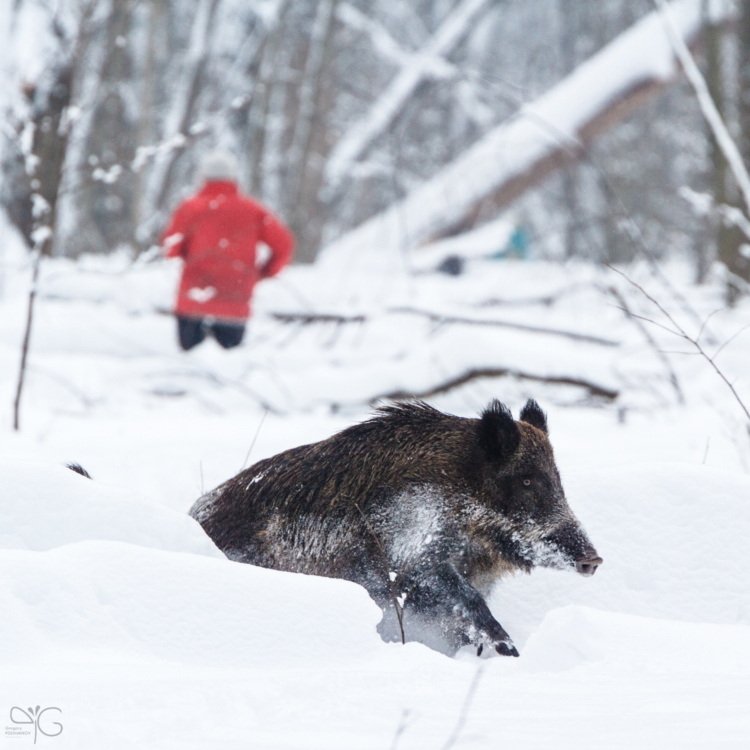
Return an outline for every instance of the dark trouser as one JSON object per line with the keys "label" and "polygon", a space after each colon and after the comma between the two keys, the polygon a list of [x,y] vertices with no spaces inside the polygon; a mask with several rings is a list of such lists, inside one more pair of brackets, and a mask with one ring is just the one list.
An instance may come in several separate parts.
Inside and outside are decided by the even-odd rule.
{"label": "dark trouser", "polygon": [[196,318],[190,318],[177,316],[179,341],[182,349],[187,351],[203,341],[208,333],[212,334],[218,343],[225,349],[236,347],[241,343],[245,332],[245,325],[219,322],[210,322],[206,319]]}

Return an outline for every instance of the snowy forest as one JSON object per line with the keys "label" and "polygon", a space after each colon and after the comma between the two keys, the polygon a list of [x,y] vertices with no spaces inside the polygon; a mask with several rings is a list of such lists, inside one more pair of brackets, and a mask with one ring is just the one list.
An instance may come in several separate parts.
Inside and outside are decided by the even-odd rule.
{"label": "snowy forest", "polygon": [[[2,739],[70,748],[516,748],[741,748],[750,744],[750,31],[748,0],[0,0],[0,714]],[[249,240],[248,285],[238,315],[216,312],[216,287],[192,281],[184,202],[223,194],[228,181],[253,200],[260,232]],[[216,532],[221,500],[239,493],[231,523]],[[281,251],[286,226],[296,242],[290,263]]]}
{"label": "snowy forest", "polygon": [[[571,3],[564,0],[362,3],[340,1],[244,2],[205,0],[196,3],[127,1],[49,2],[19,0],[4,3],[4,103],[2,203],[29,245],[34,227],[34,194],[48,203],[55,234],[46,253],[71,257],[125,248],[139,254],[153,245],[173,205],[191,190],[200,154],[218,146],[232,149],[240,159],[242,184],[282,216],[298,237],[297,262],[312,263],[322,246],[393,204],[436,175],[482,137],[510,120],[655,9],[650,0]],[[572,141],[558,121],[547,125],[565,152],[540,174],[531,174],[510,194],[495,185],[476,195],[460,220],[436,230],[431,238],[471,230],[512,207],[526,224],[539,258],[583,258],[595,262],[626,261],[643,254],[642,241],[656,257],[675,254],[691,257],[697,281],[703,281],[713,259],[719,255],[729,269],[747,281],[750,265],[738,250],[745,236],[707,210],[702,195],[720,205],[738,205],[740,195],[686,80],[674,75],[631,81],[608,92],[595,122],[582,123]],[[745,2],[730,10],[704,2],[688,42],[698,51],[713,96],[746,159],[750,151],[750,13]],[[643,239],[636,243],[622,225],[636,221]],[[28,163],[38,158],[38,174]]]}

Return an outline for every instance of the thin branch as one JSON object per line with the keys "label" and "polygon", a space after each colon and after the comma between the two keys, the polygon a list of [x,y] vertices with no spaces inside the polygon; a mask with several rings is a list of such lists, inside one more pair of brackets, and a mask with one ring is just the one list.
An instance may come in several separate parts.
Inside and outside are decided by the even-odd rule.
{"label": "thin branch", "polygon": [[[650,323],[674,335],[680,335],[678,332],[653,320],[653,319],[644,317],[634,313],[630,312],[630,316],[635,319]],[[614,308],[622,311],[623,312],[628,313],[628,310],[626,308],[615,305],[613,305]]]}
{"label": "thin branch", "polygon": [[461,0],[447,15],[435,33],[399,72],[362,117],[352,124],[334,147],[326,165],[326,179],[333,189],[339,188],[352,166],[377,138],[387,131],[421,83],[433,73],[466,35],[477,16],[484,11],[488,0]]}
{"label": "thin branch", "polygon": [[[712,368],[729,389],[750,423],[750,416],[750,412],[732,384],[716,364],[713,358],[708,355],[697,340],[691,337],[680,325],[663,307],[659,302],[655,299],[641,286],[636,282],[632,280],[625,274],[612,266],[607,266],[613,271],[621,276],[630,284],[644,295],[650,302],[656,306],[675,328],[675,330],[670,332],[689,342],[704,359],[709,363]],[[642,319],[653,324],[660,325],[654,321],[643,318]],[[749,423],[748,428],[750,431],[750,425]]]}
{"label": "thin branch", "polygon": [[497,306],[515,306],[536,305],[551,306],[564,296],[574,293],[582,288],[588,288],[587,284],[573,284],[568,287],[562,289],[555,293],[539,297],[529,297],[512,299],[492,298],[487,299],[474,305],[476,308],[483,308]]}
{"label": "thin branch", "polygon": [[[560,329],[548,328],[498,320],[486,320],[444,315],[414,308],[404,307],[389,308],[386,312],[392,314],[409,314],[423,316],[440,325],[451,324],[484,326],[506,328],[541,334],[560,336],[578,341],[610,347],[619,347],[620,342],[610,339]],[[335,323],[339,324],[354,323],[364,323],[369,319],[363,314],[349,316],[336,314],[316,313],[294,313],[272,312],[269,316],[283,323],[299,323],[305,325],[313,323]]]}
{"label": "thin branch", "polygon": [[713,354],[712,359],[716,359],[723,349],[743,332],[749,328],[750,328],[750,323],[741,328],[721,345],[717,351]]}
{"label": "thin branch", "polygon": [[615,287],[609,287],[608,291],[619,303],[620,307],[639,329],[651,348],[655,351],[668,373],[669,380],[673,387],[677,395],[680,405],[685,403],[684,396],[675,372],[665,354],[658,347],[654,339],[641,319],[633,314],[629,308],[625,299]]}
{"label": "thin branch", "polygon": [[264,408],[264,412],[257,429],[251,444],[240,471],[243,471],[248,462],[249,459],[258,437],[265,420],[268,414],[268,410]]}
{"label": "thin branch", "polygon": [[16,432],[20,429],[20,406],[25,378],[32,325],[35,299],[37,294],[39,272],[45,248],[51,240],[51,232],[40,241],[38,240],[33,264],[32,279],[28,299],[26,324],[22,346],[20,366],[14,403],[14,418],[13,427]]}
{"label": "thin branch", "polygon": [[497,320],[481,320],[456,316],[449,316],[409,307],[389,308],[390,313],[421,315],[441,324],[459,324],[498,327],[520,330],[528,332],[560,336],[579,341],[611,347],[617,347],[621,343],[617,341],[560,329],[549,328]]}
{"label": "thin branch", "polygon": [[368,318],[364,315],[360,315],[348,316],[335,314],[313,313],[291,313],[273,312],[269,314],[271,318],[283,323],[299,323],[303,325],[308,325],[314,323],[334,323],[338,324],[351,323],[364,323]]}
{"label": "thin branch", "polygon": [[383,560],[390,589],[393,604],[395,609],[400,631],[402,644],[405,644],[405,636],[403,624],[403,608],[399,602],[396,590],[396,575],[391,570],[386,552],[377,534],[367,518],[358,504],[354,502],[354,505],[362,516],[363,520],[375,541]]}
{"label": "thin branch", "polygon": [[696,341],[699,341],[709,320],[716,314],[726,308],[722,307],[715,310],[710,313],[705,319],[700,329],[696,338]]}

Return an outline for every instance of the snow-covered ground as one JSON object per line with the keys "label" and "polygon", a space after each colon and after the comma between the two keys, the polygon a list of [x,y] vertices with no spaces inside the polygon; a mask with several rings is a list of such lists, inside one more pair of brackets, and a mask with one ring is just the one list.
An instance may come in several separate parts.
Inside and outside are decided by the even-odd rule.
{"label": "snow-covered ground", "polygon": [[[467,238],[467,272],[455,278],[429,272],[431,255],[399,257],[390,268],[296,267],[258,288],[250,334],[241,348],[226,353],[211,340],[189,354],[179,352],[169,308],[179,268],[168,262],[132,264],[125,255],[44,263],[18,434],[10,426],[29,275],[28,263],[7,231],[0,259],[0,457],[0,742],[13,747],[33,742],[34,724],[11,724],[10,708],[59,707],[43,715],[38,725],[58,737],[38,736],[37,745],[75,748],[442,748],[456,736],[454,747],[511,748],[745,748],[750,738],[750,447],[741,414],[726,386],[698,356],[668,355],[680,389],[673,387],[665,362],[607,289],[614,286],[637,314],[657,316],[642,295],[611,271],[585,266],[488,260]],[[322,438],[367,416],[371,399],[396,391],[427,392],[473,369],[508,370],[507,377],[477,379],[428,399],[444,410],[472,417],[495,396],[516,410],[531,395],[545,407],[569,502],[606,562],[593,579],[550,570],[505,581],[491,596],[492,610],[520,647],[520,659],[448,658],[416,644],[383,644],[375,630],[380,611],[357,585],[254,568],[226,561],[185,512],[198,495],[250,463],[289,447]],[[722,301],[718,283],[691,288],[688,268],[668,265],[669,288],[638,266],[628,270],[694,333]],[[748,332],[740,333],[716,359],[739,392],[750,401]],[[701,337],[712,352],[749,322],[750,305],[712,315]],[[648,329],[659,349],[687,349],[684,343],[653,326]],[[347,322],[280,320],[273,313],[337,315]],[[60,465],[80,461],[95,478],[88,481]],[[571,380],[620,394],[613,401]],[[13,738],[7,727],[33,732]],[[508,237],[498,224],[498,245]]]}

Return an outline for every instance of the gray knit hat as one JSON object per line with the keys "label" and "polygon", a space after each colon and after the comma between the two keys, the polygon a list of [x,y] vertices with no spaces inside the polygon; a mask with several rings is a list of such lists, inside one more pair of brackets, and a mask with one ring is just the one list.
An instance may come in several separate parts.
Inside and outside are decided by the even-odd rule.
{"label": "gray knit hat", "polygon": [[201,160],[199,170],[199,176],[203,182],[212,181],[237,181],[238,167],[236,158],[229,151],[217,150],[207,153]]}

